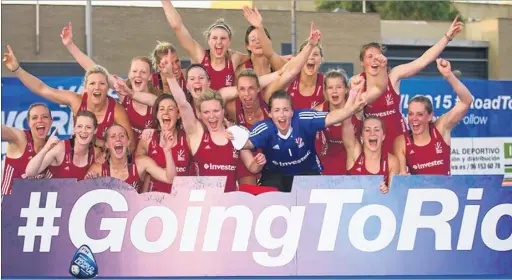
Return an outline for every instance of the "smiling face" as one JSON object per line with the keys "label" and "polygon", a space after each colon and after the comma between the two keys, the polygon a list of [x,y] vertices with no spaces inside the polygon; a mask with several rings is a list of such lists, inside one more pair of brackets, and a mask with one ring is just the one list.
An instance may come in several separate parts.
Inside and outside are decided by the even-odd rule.
{"label": "smiling face", "polygon": [[46,107],[41,105],[37,105],[30,108],[28,114],[27,119],[28,125],[31,131],[35,138],[40,139],[45,139],[49,132],[53,122],[49,109]]}
{"label": "smiling face", "polygon": [[378,75],[380,70],[381,70],[378,65],[378,63],[376,59],[377,55],[382,54],[382,53],[381,49],[374,47],[368,47],[364,52],[363,58],[361,62],[361,65],[365,72],[369,75],[374,76]]}
{"label": "smiling face", "polygon": [[75,140],[80,144],[86,146],[90,144],[93,139],[95,134],[96,134],[96,128],[94,124],[94,120],[89,117],[85,116],[78,116],[75,124],[74,129]]}
{"label": "smiling face", "polygon": [[231,42],[228,31],[221,27],[216,27],[211,30],[208,39],[208,45],[210,49],[211,56],[217,58],[221,58],[225,57],[227,52],[229,49]]}
{"label": "smiling face", "polygon": [[418,102],[412,101],[408,106],[408,122],[413,134],[416,135],[420,135],[429,130],[429,124],[433,118],[433,114],[428,112],[426,105],[422,102]]}
{"label": "smiling face", "polygon": [[86,81],[86,91],[88,94],[88,101],[95,105],[99,105],[103,103],[107,102],[107,95],[109,88],[106,75],[102,73],[93,73],[88,75]]}
{"label": "smiling face", "polygon": [[361,138],[362,138],[364,147],[371,151],[375,152],[380,151],[382,146],[382,142],[384,141],[385,137],[384,129],[382,125],[382,121],[374,118],[369,118],[364,121],[362,133]]}
{"label": "smiling face", "polygon": [[257,77],[244,76],[239,78],[237,83],[237,87],[239,98],[245,108],[253,108],[258,100],[258,96],[259,88],[257,82]]}
{"label": "smiling face", "polygon": [[321,54],[322,52],[319,46],[316,46],[311,53],[308,58],[306,65],[303,67],[302,72],[304,74],[310,76],[316,75],[319,71],[322,60],[322,56]]}
{"label": "smiling face", "polygon": [[148,84],[151,80],[151,66],[148,62],[138,59],[132,61],[128,75],[131,82],[133,90],[144,92],[148,92]]}
{"label": "smiling face", "polygon": [[168,131],[176,128],[176,124],[179,118],[179,112],[176,104],[171,98],[167,98],[161,100],[158,105],[157,118],[159,124],[162,131]]}
{"label": "smiling face", "polygon": [[201,118],[203,122],[207,127],[210,132],[219,131],[223,129],[224,111],[221,104],[218,100],[208,100],[201,102],[200,107]]}
{"label": "smiling face", "polygon": [[343,105],[345,103],[346,97],[348,90],[348,88],[347,88],[343,77],[333,77],[331,78],[326,78],[325,82],[325,86],[326,98],[328,102],[335,106],[339,105]]}
{"label": "smiling face", "polygon": [[270,116],[273,122],[276,126],[281,134],[286,135],[291,127],[291,120],[293,116],[294,112],[289,99],[283,98],[276,98],[271,101],[271,105]]}
{"label": "smiling face", "polygon": [[109,152],[110,156],[118,159],[122,159],[127,155],[129,143],[129,139],[126,131],[122,126],[118,125],[114,125],[107,130],[106,141],[105,145]]}
{"label": "smiling face", "polygon": [[199,67],[194,67],[189,69],[187,73],[187,82],[186,86],[188,90],[191,94],[194,99],[197,99],[208,90],[210,86],[210,82],[207,74],[203,68]]}

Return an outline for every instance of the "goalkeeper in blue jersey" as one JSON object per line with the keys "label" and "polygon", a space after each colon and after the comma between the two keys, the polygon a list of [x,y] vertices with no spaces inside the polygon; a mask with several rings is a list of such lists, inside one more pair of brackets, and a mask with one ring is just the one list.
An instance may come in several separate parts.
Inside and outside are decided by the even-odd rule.
{"label": "goalkeeper in blue jersey", "polygon": [[259,185],[276,187],[283,192],[290,192],[294,175],[321,175],[322,168],[315,150],[315,136],[317,131],[322,130],[329,126],[339,123],[361,110],[366,105],[365,94],[352,91],[344,108],[328,112],[321,112],[311,109],[294,110],[291,98],[285,91],[278,91],[273,93],[269,101],[270,115],[271,119],[260,121],[253,125],[250,131],[249,139],[242,149],[262,149],[266,159]]}

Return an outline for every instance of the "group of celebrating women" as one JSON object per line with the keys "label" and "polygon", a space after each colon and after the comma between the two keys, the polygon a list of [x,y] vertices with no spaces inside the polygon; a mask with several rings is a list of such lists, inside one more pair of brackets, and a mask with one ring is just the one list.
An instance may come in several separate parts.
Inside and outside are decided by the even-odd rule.
{"label": "group of celebrating women", "polygon": [[[331,70],[326,73],[318,72],[323,59],[320,31],[312,23],[309,38],[302,44],[296,57],[284,57],[274,52],[269,34],[257,9],[244,8],[243,13],[249,24],[245,37],[247,54],[231,50],[232,30],[223,20],[217,20],[205,33],[208,49],[192,38],[177,11],[169,0],[162,0],[162,6],[169,24],[192,63],[186,70],[181,69],[180,55],[170,42],[158,42],[150,57],[139,56],[132,59],[126,80],[109,73],[80,50],[74,43],[71,23],[62,30],[61,37],[63,45],[86,71],[84,91],[80,93],[52,88],[21,68],[10,46],[3,57],[4,64],[34,93],[54,103],[69,106],[74,116],[74,130],[71,139],[60,140],[50,131],[52,124],[51,112],[45,103],[33,104],[28,110],[28,131],[2,125],[2,140],[9,143],[5,162],[2,194],[10,194],[13,180],[19,178],[75,178],[79,180],[107,176],[122,180],[140,192],[156,191],[170,193],[175,176],[226,176],[225,192],[236,191],[242,185],[271,187],[284,192],[289,192],[295,175],[384,175],[380,191],[387,194],[393,174],[427,174],[450,175],[450,133],[467,112],[473,100],[471,93],[452,72],[449,62],[438,58],[446,46],[463,28],[463,23],[455,19],[447,33],[417,60],[389,69],[381,47],[377,42],[363,45],[359,55],[363,72],[349,79],[343,70]],[[400,110],[399,82],[419,72],[435,60],[441,74],[453,88],[459,100],[450,111],[435,120],[431,100],[419,95],[410,100],[408,106],[408,129]],[[229,127],[235,125],[251,130],[248,139],[241,149],[234,148],[235,135]],[[112,88],[119,97],[119,103],[106,93]]]}

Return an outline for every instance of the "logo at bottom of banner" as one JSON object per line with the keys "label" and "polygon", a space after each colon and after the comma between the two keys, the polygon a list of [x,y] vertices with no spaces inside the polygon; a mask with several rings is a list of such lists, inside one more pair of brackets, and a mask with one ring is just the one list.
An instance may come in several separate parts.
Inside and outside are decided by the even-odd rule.
{"label": "logo at bottom of banner", "polygon": [[98,273],[98,267],[95,259],[91,249],[86,245],[81,245],[78,249],[74,255],[69,270],[70,274],[76,278],[81,279],[87,279],[94,278]]}
{"label": "logo at bottom of banner", "polygon": [[[139,194],[124,182],[110,178],[76,181],[63,179],[14,181],[12,194],[3,198],[2,225],[2,277],[64,277],[70,274],[77,278],[90,278],[98,275],[98,263],[101,268],[101,277],[187,277],[210,276],[416,276],[512,276],[512,188],[501,187],[503,175],[473,176],[394,176],[387,195],[380,192],[381,176],[311,176],[295,177],[291,193],[272,192],[256,195],[240,192],[224,193],[225,177],[176,177],[170,194],[154,192]],[[70,264],[70,252],[74,252],[78,248]]]}

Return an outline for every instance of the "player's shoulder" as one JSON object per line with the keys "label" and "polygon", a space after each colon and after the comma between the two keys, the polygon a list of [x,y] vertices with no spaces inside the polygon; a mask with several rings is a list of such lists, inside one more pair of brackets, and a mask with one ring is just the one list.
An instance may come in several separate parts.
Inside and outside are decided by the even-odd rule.
{"label": "player's shoulder", "polygon": [[325,118],[325,116],[329,113],[327,112],[318,111],[314,109],[300,109],[295,111],[294,117],[301,120],[305,120],[317,118]]}
{"label": "player's shoulder", "polygon": [[273,127],[273,123],[272,120],[268,119],[266,120],[262,120],[255,123],[250,129],[251,134],[255,134],[260,133],[267,130],[271,129]]}

